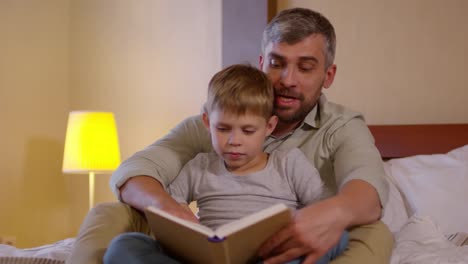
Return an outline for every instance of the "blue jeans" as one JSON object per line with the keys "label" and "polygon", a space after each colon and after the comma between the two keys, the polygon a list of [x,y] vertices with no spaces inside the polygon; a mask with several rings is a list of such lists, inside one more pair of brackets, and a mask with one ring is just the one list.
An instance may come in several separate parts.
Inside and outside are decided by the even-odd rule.
{"label": "blue jeans", "polygon": [[[181,264],[184,263],[166,254],[158,242],[154,239],[144,234],[135,232],[121,234],[112,240],[103,258],[104,264],[126,264],[130,263],[135,264],[145,264],[149,263],[168,264]],[[341,237],[337,245],[331,249],[322,257],[315,264],[325,264],[339,255],[346,249],[349,239],[347,230],[345,231]],[[303,257],[287,262],[287,264],[297,264],[302,263]]]}

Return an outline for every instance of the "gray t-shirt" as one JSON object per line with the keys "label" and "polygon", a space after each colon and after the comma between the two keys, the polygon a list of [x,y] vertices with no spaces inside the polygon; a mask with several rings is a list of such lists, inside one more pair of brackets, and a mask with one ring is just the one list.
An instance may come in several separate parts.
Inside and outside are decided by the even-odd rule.
{"label": "gray t-shirt", "polygon": [[223,162],[215,152],[199,154],[185,165],[178,176],[168,187],[169,193],[180,203],[189,203],[196,200],[199,208],[199,217],[202,224],[214,228],[281,202],[292,209],[298,209],[320,199],[323,193],[323,184],[317,171],[299,149],[294,148],[287,151],[273,151],[270,155],[266,167],[259,171],[246,175],[238,176],[228,171]]}

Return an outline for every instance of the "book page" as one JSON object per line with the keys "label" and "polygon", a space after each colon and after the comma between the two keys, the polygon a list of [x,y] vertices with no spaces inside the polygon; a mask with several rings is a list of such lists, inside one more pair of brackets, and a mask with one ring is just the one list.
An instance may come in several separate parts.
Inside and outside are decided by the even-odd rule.
{"label": "book page", "polygon": [[157,208],[152,206],[150,206],[146,208],[147,211],[153,213],[162,217],[178,224],[186,227],[203,234],[209,237],[213,237],[215,236],[215,232],[213,230],[206,226],[199,224],[177,217]]}
{"label": "book page", "polygon": [[290,210],[286,205],[282,204],[277,204],[272,206],[253,214],[244,217],[240,219],[226,224],[221,226],[215,231],[215,235],[220,238],[223,238],[233,233],[252,225],[264,219],[268,218],[281,212],[288,211]]}

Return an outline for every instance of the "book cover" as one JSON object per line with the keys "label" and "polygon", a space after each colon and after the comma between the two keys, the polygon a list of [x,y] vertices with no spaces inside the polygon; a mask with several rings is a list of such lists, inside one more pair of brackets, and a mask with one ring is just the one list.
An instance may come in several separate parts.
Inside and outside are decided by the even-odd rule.
{"label": "book cover", "polygon": [[291,210],[283,204],[277,204],[265,209],[237,220],[221,226],[215,230],[209,228],[200,224],[194,223],[177,217],[151,206],[145,209],[145,213],[149,224],[157,240],[169,254],[181,260],[191,263],[217,263],[236,264],[255,263],[259,247],[272,235],[288,224],[291,220]]}

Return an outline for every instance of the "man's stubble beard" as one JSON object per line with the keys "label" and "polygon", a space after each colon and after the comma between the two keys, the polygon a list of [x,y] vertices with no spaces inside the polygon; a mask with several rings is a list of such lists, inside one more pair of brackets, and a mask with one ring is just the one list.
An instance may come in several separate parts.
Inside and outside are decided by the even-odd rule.
{"label": "man's stubble beard", "polygon": [[309,105],[301,105],[301,106],[297,111],[292,114],[287,116],[281,115],[279,111],[278,112],[276,108],[274,110],[274,114],[278,117],[279,121],[283,123],[291,123],[302,122],[315,105],[316,104],[313,104]]}
{"label": "man's stubble beard", "polygon": [[[281,123],[289,124],[293,123],[302,122],[305,118],[315,106],[317,104],[320,97],[324,82],[323,80],[318,90],[318,94],[315,96],[314,101],[309,103],[310,104],[304,104],[305,98],[302,94],[295,96],[300,100],[301,104],[301,105],[298,110],[291,115],[285,116],[281,116],[279,111],[277,111],[277,107],[275,106],[273,110],[274,114],[279,117],[278,118]],[[286,88],[283,90],[279,89],[278,94],[283,95],[288,95],[289,93]],[[275,93],[276,95],[276,90]]]}

